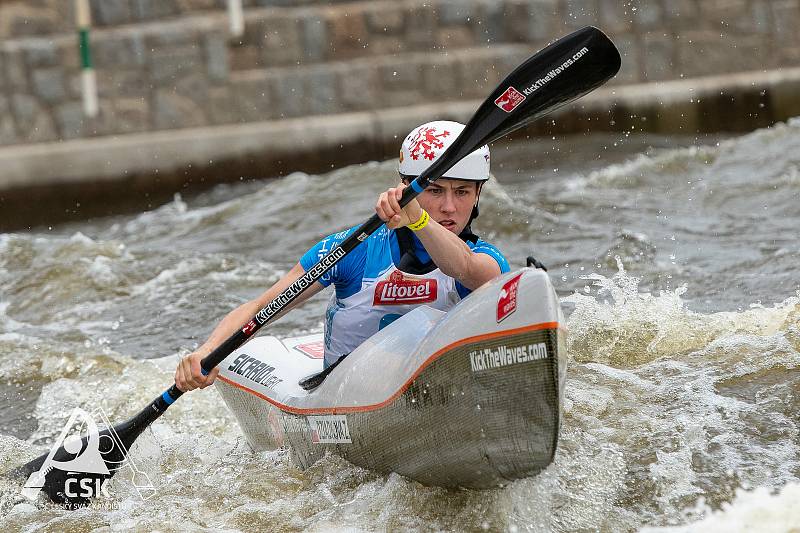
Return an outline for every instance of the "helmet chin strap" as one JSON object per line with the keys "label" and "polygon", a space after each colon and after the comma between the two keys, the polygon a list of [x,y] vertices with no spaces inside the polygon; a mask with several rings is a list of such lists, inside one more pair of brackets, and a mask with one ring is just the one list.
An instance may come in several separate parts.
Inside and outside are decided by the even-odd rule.
{"label": "helmet chin strap", "polygon": [[[478,207],[480,196],[484,182],[479,182],[478,185],[476,201],[471,213],[469,220],[465,229],[466,230],[470,228],[471,222],[479,216],[479,207]],[[470,232],[471,234],[471,229]]]}

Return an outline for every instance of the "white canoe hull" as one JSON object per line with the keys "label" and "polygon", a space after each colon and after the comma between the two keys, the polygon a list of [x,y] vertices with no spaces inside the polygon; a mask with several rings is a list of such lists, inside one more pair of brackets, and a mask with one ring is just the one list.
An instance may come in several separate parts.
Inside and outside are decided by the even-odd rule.
{"label": "white canoe hull", "polygon": [[431,486],[489,488],[538,473],[552,461],[558,441],[566,363],[563,317],[557,297],[544,271],[525,268],[488,283],[447,313],[422,306],[395,321],[363,344],[340,363],[317,389],[309,393],[297,385],[300,380],[322,369],[322,334],[281,341],[274,337],[257,337],[223,360],[217,386],[228,407],[235,414],[249,443],[257,450],[289,447],[294,461],[304,469],[328,452],[339,455],[356,465],[386,473],[393,471]]}

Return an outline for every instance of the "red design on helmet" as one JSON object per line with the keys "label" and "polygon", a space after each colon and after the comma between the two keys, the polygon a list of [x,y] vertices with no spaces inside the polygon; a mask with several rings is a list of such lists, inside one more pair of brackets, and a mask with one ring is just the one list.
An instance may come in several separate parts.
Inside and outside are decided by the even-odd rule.
{"label": "red design on helmet", "polygon": [[434,127],[421,126],[416,132],[411,141],[410,153],[413,160],[419,160],[420,153],[426,159],[431,161],[435,159],[436,155],[434,149],[443,149],[444,143],[441,139],[450,135],[449,131],[445,130],[441,133],[437,134]]}

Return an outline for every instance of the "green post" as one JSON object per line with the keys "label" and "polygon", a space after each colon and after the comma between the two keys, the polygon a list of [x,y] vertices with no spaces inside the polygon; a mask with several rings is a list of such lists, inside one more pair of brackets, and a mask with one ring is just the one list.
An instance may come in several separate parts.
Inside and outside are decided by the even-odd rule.
{"label": "green post", "polygon": [[89,117],[95,117],[99,112],[96,78],[91,59],[91,51],[89,34],[91,25],[91,16],[89,0],[75,0],[76,19],[78,34],[79,51],[82,70],[81,74],[83,106],[85,115]]}

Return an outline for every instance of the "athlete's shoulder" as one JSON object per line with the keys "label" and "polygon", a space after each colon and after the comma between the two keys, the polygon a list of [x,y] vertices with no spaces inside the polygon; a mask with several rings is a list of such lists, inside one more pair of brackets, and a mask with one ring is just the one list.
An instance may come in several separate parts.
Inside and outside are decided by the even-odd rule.
{"label": "athlete's shoulder", "polygon": [[473,253],[482,253],[490,256],[495,259],[500,267],[502,273],[508,272],[510,269],[509,263],[503,253],[494,245],[479,238],[475,242],[469,241],[467,243]]}
{"label": "athlete's shoulder", "polygon": [[341,244],[345,240],[358,229],[359,226],[354,226],[349,228],[348,228],[332,234],[326,237],[326,238],[330,240],[336,244]]}
{"label": "athlete's shoulder", "polygon": [[[360,225],[357,225],[329,235],[322,240],[327,241],[335,245],[340,244],[357,231]],[[392,233],[386,226],[381,226],[381,227],[368,236],[365,240],[368,240],[372,242],[376,242],[387,241]]]}
{"label": "athlete's shoulder", "polygon": [[[332,249],[344,242],[351,234],[357,230],[358,226],[355,226],[329,235],[325,237],[307,251],[300,259],[301,266],[307,271],[327,254]],[[333,282],[337,282],[351,279],[359,268],[359,264],[363,264],[363,259],[364,251],[362,247],[357,247],[343,258],[320,278],[319,282],[326,286]]]}
{"label": "athlete's shoulder", "polygon": [[392,266],[392,245],[394,237],[394,231],[389,229],[384,225],[375,231],[367,240],[364,246],[365,250],[365,264],[363,274],[365,280],[371,280],[377,278]]}

